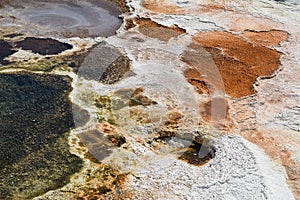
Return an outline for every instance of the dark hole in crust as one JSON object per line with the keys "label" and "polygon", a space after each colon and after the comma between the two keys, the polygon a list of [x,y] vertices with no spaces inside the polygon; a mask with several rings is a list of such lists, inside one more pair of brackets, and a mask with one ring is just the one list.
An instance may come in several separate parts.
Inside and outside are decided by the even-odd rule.
{"label": "dark hole in crust", "polygon": [[[207,162],[215,157],[215,153],[216,151],[214,147],[205,143],[204,140],[199,137],[194,138],[194,140],[190,138],[183,138],[172,136],[168,136],[164,135],[154,139],[154,141],[159,142],[165,144],[169,146],[174,149],[172,151],[178,155],[178,159],[186,162],[192,165],[199,166],[206,164]],[[150,140],[147,144],[151,144]]]}
{"label": "dark hole in crust", "polygon": [[195,141],[193,141],[191,145],[189,147],[183,154],[178,157],[179,159],[185,161],[191,165],[200,166],[206,163],[211,159],[215,157],[215,149],[212,147],[201,144]]}
{"label": "dark hole in crust", "polygon": [[116,134],[112,134],[114,135],[109,135],[107,136],[108,138],[115,146],[120,147],[124,144],[126,143],[126,138],[123,136]]}
{"label": "dark hole in crust", "polygon": [[72,49],[72,45],[65,43],[60,42],[56,40],[48,38],[40,38],[28,37],[23,40],[19,42],[16,43],[16,46],[23,49],[24,50],[30,50],[35,53],[37,53],[43,55],[47,55],[58,54],[66,50],[71,49]]}

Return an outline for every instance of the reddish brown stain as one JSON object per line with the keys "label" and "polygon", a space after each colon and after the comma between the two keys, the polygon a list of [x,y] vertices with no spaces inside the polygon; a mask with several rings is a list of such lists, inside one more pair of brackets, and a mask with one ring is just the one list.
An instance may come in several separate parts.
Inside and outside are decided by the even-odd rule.
{"label": "reddish brown stain", "polygon": [[262,45],[267,47],[271,47],[280,45],[281,42],[288,39],[289,34],[287,32],[279,30],[261,31],[260,32],[249,30],[247,30],[242,33],[242,36],[248,39],[249,39],[249,41],[256,45]]}
{"label": "reddish brown stain", "polygon": [[142,2],[142,6],[149,10],[160,13],[169,14],[186,14],[186,10],[184,8],[180,8],[180,7],[174,4],[172,4],[163,0],[157,0],[159,1],[153,0],[145,0],[143,1]]}
{"label": "reddish brown stain", "polygon": [[203,48],[200,44],[196,42],[192,42],[187,48],[181,55],[181,60],[188,64],[184,74],[186,78],[192,85],[196,86],[198,93],[203,94],[211,94],[215,92],[224,93],[224,88],[221,76],[218,69],[215,64],[215,62],[212,58],[211,54]]}
{"label": "reddish brown stain", "polygon": [[213,98],[209,101],[204,103],[202,103],[200,107],[202,108],[201,110],[201,114],[204,119],[208,121],[212,119],[213,118],[216,120],[224,120],[226,117],[228,113],[228,108],[227,101],[223,98]]}
{"label": "reddish brown stain", "polygon": [[[245,96],[250,95],[255,93],[253,86],[259,76],[270,76],[276,71],[281,63],[280,62],[281,53],[265,46],[266,41],[260,42],[259,38],[264,39],[266,34],[265,33],[260,36],[257,34],[244,33],[251,39],[247,40],[241,36],[225,32],[203,32],[194,36],[193,41],[202,45],[211,55],[220,73],[224,83],[225,91],[229,96],[239,98]],[[271,43],[278,44],[279,40],[275,39],[268,42]],[[284,33],[281,38],[281,41],[287,39]],[[252,38],[253,44],[251,41]]]}
{"label": "reddish brown stain", "polygon": [[145,8],[154,12],[168,14],[179,14],[177,15],[184,14],[189,14],[205,12],[215,12],[226,11],[230,11],[229,9],[225,8],[225,6],[219,3],[211,3],[200,5],[198,5],[194,7],[189,8],[185,8],[181,7],[174,3],[168,2],[164,0],[146,0],[142,1],[142,6]]}
{"label": "reddish brown stain", "polygon": [[[280,62],[281,53],[271,48],[279,45],[282,40],[287,40],[288,36],[287,32],[276,30],[258,32],[246,30],[241,35],[237,35],[226,32],[215,32],[217,31],[199,33],[194,36],[192,44],[189,46],[190,50],[186,50],[181,56],[181,60],[188,64],[184,74],[188,82],[195,87],[196,91],[201,94],[211,95],[214,91],[224,92],[232,97],[238,98],[256,93],[255,92],[253,85],[254,85],[258,77],[263,76],[270,76],[277,70],[281,63]],[[204,121],[211,122],[211,119],[221,119],[213,121],[222,121],[223,128],[231,128],[233,125],[228,114],[228,106],[225,99],[214,98],[209,101],[200,103],[200,114]],[[221,109],[219,108],[222,101],[225,102]]]}
{"label": "reddish brown stain", "polygon": [[195,86],[196,91],[200,94],[210,94],[210,93],[207,81],[203,78],[202,78],[200,73],[199,71],[194,69],[195,68],[187,68],[184,73],[185,76],[188,81],[191,85]]}
{"label": "reddish brown stain", "polygon": [[129,29],[133,27],[138,26],[138,28],[139,32],[149,37],[156,38],[162,41],[166,42],[172,38],[176,38],[180,35],[185,33],[185,30],[180,28],[176,26],[173,26],[169,27],[161,25],[147,18],[135,18],[131,19],[127,19],[126,22],[126,28]]}
{"label": "reddish brown stain", "polygon": [[230,117],[229,112],[229,108],[227,100],[224,98],[218,97],[216,97],[209,100],[210,101],[200,103],[200,114],[203,120],[210,123],[216,128],[220,129],[227,130],[231,129],[233,127],[233,123]]}
{"label": "reddish brown stain", "polygon": [[169,137],[175,137],[176,135],[177,129],[180,128],[183,119],[183,115],[180,113],[176,111],[168,113],[167,118],[158,134],[160,135],[158,136],[162,138]]}
{"label": "reddish brown stain", "polygon": [[76,189],[72,193],[76,194],[76,199],[87,200],[94,200],[92,199],[102,200],[107,199],[112,196],[115,197],[112,199],[132,199],[132,194],[125,189],[124,184],[127,180],[128,174],[125,173],[121,175],[118,171],[111,168],[106,165],[99,163],[101,164],[97,164],[98,169],[93,171],[89,171],[88,174],[89,177],[84,185],[77,185]]}

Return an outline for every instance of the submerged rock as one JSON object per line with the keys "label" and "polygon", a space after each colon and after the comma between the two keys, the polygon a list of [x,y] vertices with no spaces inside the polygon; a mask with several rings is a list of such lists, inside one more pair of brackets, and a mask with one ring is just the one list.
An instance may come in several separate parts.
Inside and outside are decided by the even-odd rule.
{"label": "submerged rock", "polygon": [[15,50],[12,50],[12,46],[7,42],[3,40],[0,40],[0,66],[3,65],[8,64],[8,61],[5,60],[5,58],[12,54],[16,52]]}
{"label": "submerged rock", "polygon": [[78,74],[83,77],[88,79],[93,80],[99,81],[105,84],[112,84],[117,82],[123,78],[127,75],[128,77],[130,70],[130,61],[128,57],[124,55],[116,48],[110,45],[103,43],[101,43],[92,50],[81,65],[78,71]]}
{"label": "submerged rock", "polygon": [[67,96],[71,90],[70,79],[64,76],[40,75],[22,72],[18,73],[0,74],[0,146],[0,199],[26,199],[34,197],[54,189],[61,187],[67,183],[70,176],[81,168],[82,161],[77,156],[70,154],[67,139],[69,130],[74,126],[71,104]]}

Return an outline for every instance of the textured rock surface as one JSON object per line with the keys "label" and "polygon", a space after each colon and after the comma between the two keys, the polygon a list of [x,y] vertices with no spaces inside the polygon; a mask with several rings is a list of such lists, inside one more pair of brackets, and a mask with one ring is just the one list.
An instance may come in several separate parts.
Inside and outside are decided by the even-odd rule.
{"label": "textured rock surface", "polygon": [[85,78],[102,82],[106,84],[112,84],[118,81],[128,74],[130,69],[130,62],[128,58],[124,55],[117,49],[107,44],[100,44],[94,48],[84,60],[79,69],[78,74]]}
{"label": "textured rock surface", "polygon": [[[300,5],[294,0],[278,1],[265,0],[239,1],[224,0],[220,1],[208,0],[142,0],[124,1],[114,0],[122,6],[124,22],[115,35],[107,37],[85,38],[66,38],[59,41],[71,44],[73,48],[59,55],[45,56],[38,56],[19,50],[5,60],[18,62],[2,67],[3,72],[24,69],[38,71],[48,71],[53,74],[68,75],[73,79],[73,90],[70,96],[73,103],[73,112],[76,126],[69,135],[70,152],[80,157],[84,161],[82,170],[72,176],[69,183],[59,189],[50,191],[34,199],[234,199],[269,199],[288,200],[299,199],[300,167],[299,109],[300,95],[299,81],[300,73],[299,43]],[[21,32],[33,37],[47,33],[47,37],[57,35],[48,28],[37,27],[36,31],[29,30],[19,18],[14,21],[18,28],[5,26],[14,23],[5,10],[0,10],[1,31],[0,36],[3,41],[21,40],[22,35],[13,35]]]}

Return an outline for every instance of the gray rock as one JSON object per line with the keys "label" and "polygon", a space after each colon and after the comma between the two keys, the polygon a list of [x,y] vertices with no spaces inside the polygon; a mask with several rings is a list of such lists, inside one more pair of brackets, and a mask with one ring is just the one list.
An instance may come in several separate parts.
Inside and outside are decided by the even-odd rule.
{"label": "gray rock", "polygon": [[81,65],[78,71],[79,75],[87,79],[100,81],[105,84],[111,84],[115,83],[125,77],[129,73],[130,69],[130,62],[128,57],[122,54],[119,50],[112,46],[105,43],[101,43],[92,50],[86,57],[84,61]]}

